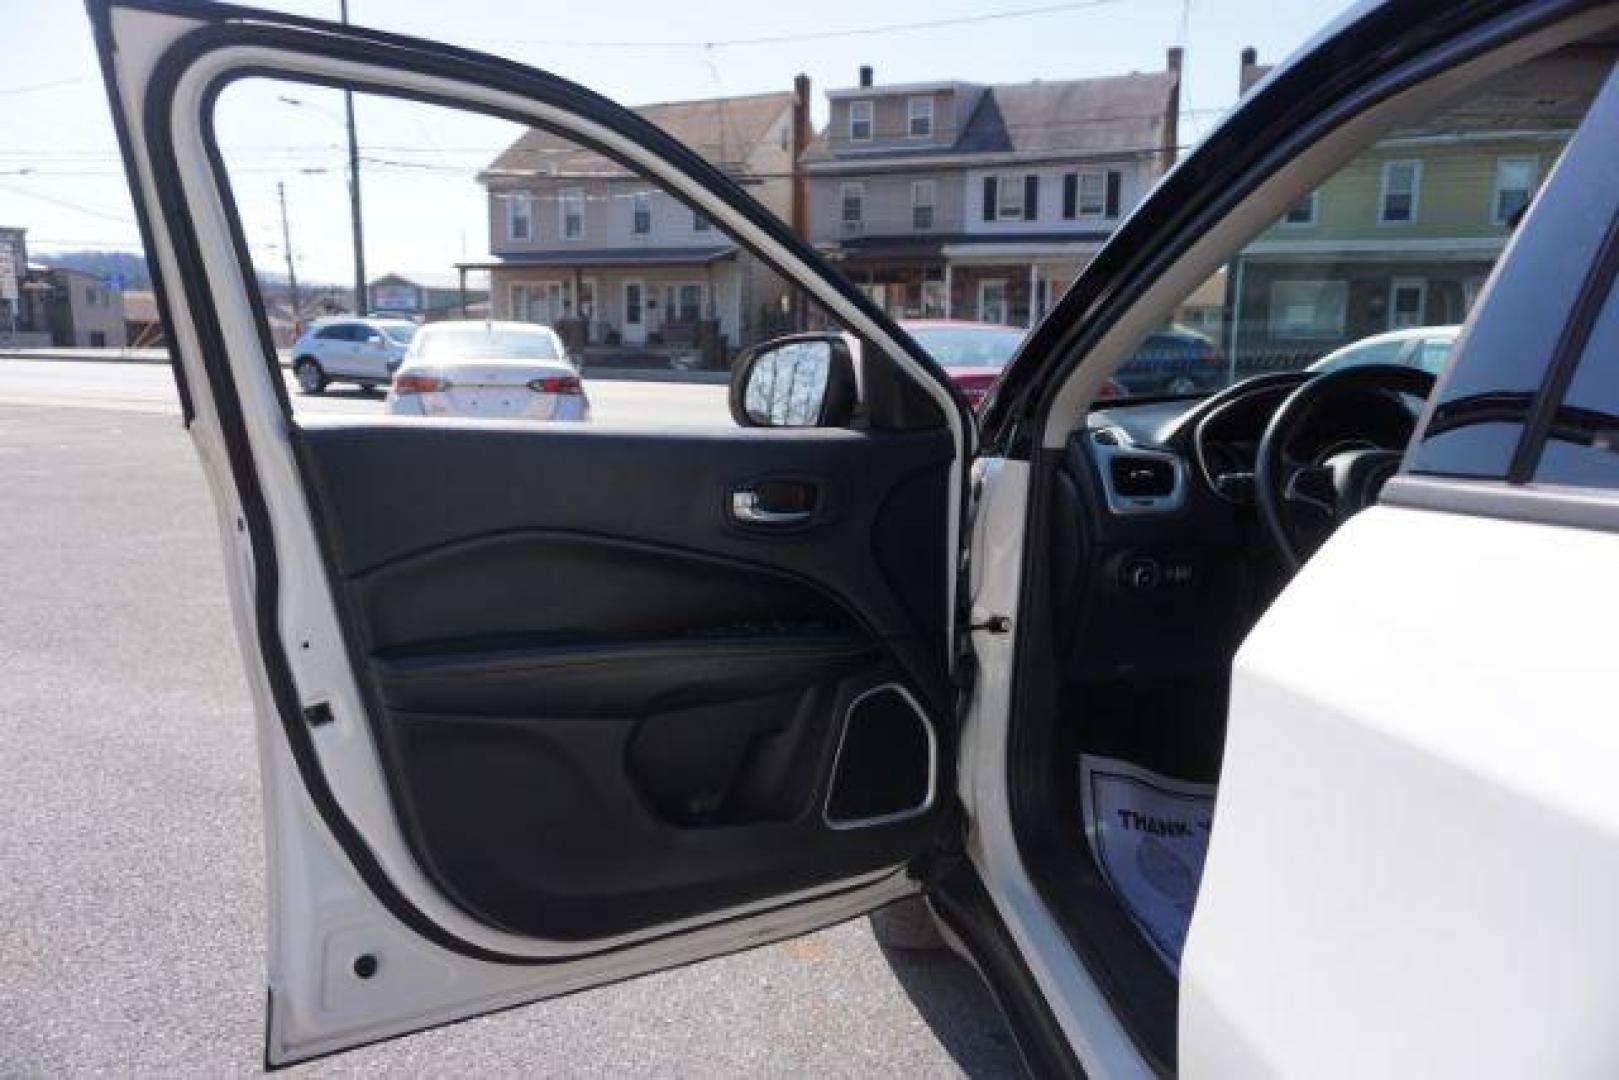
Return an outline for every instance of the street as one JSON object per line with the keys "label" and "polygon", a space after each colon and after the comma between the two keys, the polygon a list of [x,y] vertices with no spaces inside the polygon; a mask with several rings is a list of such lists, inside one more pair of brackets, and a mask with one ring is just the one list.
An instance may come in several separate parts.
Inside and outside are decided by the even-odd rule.
{"label": "street", "polygon": [[[178,413],[178,402],[172,373],[166,364],[16,360],[0,358],[0,404],[57,405],[162,413]],[[731,424],[724,385],[684,384],[587,378],[584,382],[596,423],[629,425],[678,424]],[[319,397],[299,394],[289,374],[284,372],[293,404],[298,411],[382,414],[383,395],[363,393],[347,384],[335,384]]]}
{"label": "street", "polygon": [[[211,506],[177,412],[168,369],[154,365],[0,361],[0,686],[3,690],[5,796],[0,809],[0,1074],[238,1074],[262,1064],[264,899],[258,777],[249,703],[228,615]],[[949,954],[883,954],[861,920],[796,940],[365,1049],[295,1070],[312,1076],[359,1071],[518,1075],[1014,1075],[1016,1053],[976,975]],[[631,422],[704,416],[724,422],[724,387],[598,382],[589,387],[603,422]],[[375,411],[379,399],[347,394],[307,401],[312,408]]]}

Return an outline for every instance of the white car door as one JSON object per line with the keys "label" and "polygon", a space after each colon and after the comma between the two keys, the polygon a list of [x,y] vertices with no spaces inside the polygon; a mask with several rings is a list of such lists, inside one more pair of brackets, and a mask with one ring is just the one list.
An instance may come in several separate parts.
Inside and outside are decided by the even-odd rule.
{"label": "white car door", "polygon": [[[277,1066],[517,1004],[796,935],[910,895],[960,837],[954,798],[956,583],[972,426],[965,402],[919,348],[732,181],[654,126],[572,83],[499,59],[391,35],[239,8],[97,0],[91,12],[126,165],[171,329],[192,434],[216,498],[234,613],[256,706],[266,822],[269,930],[267,1063]],[[861,405],[870,429],[713,426],[635,431],[301,415],[286,401],[211,123],[214,100],[236,80],[265,78],[325,85],[493,116],[563,134],[683,200],[859,336]],[[841,335],[809,335],[828,399],[853,423],[854,362]],[[812,382],[793,369],[794,416],[807,416]]]}
{"label": "white car door", "polygon": [[1182,1071],[1194,1076],[1612,1076],[1619,1071],[1619,981],[1612,959],[1619,944],[1619,726],[1613,722],[1614,611],[1619,609],[1619,111],[1619,82],[1611,77],[1537,199],[1456,347],[1400,473],[1377,506],[1350,519],[1304,567],[1248,637],[1237,658],[1213,839],[1181,974]]}

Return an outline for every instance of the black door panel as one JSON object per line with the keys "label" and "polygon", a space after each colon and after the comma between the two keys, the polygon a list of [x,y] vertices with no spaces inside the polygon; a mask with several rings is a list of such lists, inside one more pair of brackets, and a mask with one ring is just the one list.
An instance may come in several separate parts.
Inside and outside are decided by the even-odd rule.
{"label": "black door panel", "polygon": [[[590,428],[326,421],[303,423],[297,441],[400,814],[418,858],[444,892],[475,917],[510,931],[558,940],[598,940],[899,865],[930,836],[934,748],[922,737],[946,711],[943,517],[952,449],[948,432],[758,431],[621,432]],[[779,477],[814,485],[817,512],[808,526],[781,532],[745,528],[728,516],[730,494]],[[930,707],[925,729],[911,711],[846,741],[845,716],[878,687],[901,685]],[[884,820],[853,829],[828,825],[828,805],[855,788]]]}

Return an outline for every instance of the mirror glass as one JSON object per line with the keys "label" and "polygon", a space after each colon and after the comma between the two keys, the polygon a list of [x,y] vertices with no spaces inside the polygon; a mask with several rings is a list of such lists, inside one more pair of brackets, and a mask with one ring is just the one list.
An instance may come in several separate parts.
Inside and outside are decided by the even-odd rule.
{"label": "mirror glass", "polygon": [[827,341],[789,342],[761,353],[750,368],[743,405],[751,421],[760,426],[814,426],[820,422],[832,364],[832,345]]}

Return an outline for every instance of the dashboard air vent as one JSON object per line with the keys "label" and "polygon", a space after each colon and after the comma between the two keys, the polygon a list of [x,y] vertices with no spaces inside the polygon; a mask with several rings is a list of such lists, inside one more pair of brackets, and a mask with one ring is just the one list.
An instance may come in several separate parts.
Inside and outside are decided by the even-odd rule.
{"label": "dashboard air vent", "polygon": [[1113,491],[1120,497],[1130,499],[1167,497],[1174,492],[1176,479],[1173,464],[1162,458],[1120,454],[1112,457],[1108,464]]}

